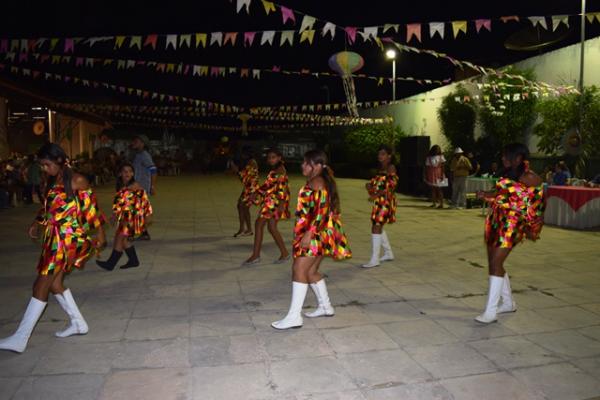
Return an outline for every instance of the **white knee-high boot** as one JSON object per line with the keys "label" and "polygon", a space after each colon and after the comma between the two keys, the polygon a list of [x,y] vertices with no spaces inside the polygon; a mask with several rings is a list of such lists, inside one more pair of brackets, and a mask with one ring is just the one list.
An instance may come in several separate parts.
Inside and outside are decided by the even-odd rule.
{"label": "white knee-high boot", "polygon": [[26,349],[28,341],[34,328],[42,314],[47,304],[47,303],[32,297],[30,301],[23,317],[15,333],[11,336],[0,340],[0,350],[8,350],[21,353]]}
{"label": "white knee-high boot", "polygon": [[484,313],[475,318],[476,321],[482,323],[491,323],[497,321],[497,316],[498,306],[502,289],[504,283],[504,279],[505,278],[491,275],[489,277],[489,287],[487,304]]}
{"label": "white knee-high boot", "polygon": [[394,259],[394,255],[386,232],[382,230],[381,238],[382,236],[382,242],[383,254],[381,258],[380,257],[380,262],[389,261],[395,260]]}
{"label": "white knee-high boot", "polygon": [[292,296],[289,310],[285,318],[281,320],[272,323],[271,326],[276,329],[283,330],[293,328],[299,328],[303,326],[303,321],[301,312],[308,289],[308,284],[293,281],[292,284]]}
{"label": "white knee-high boot", "polygon": [[361,265],[364,268],[370,268],[375,267],[380,265],[380,252],[382,241],[382,234],[372,234],[372,255],[369,263]]}
{"label": "white knee-high boot", "polygon": [[75,302],[70,289],[67,289],[61,294],[54,295],[62,309],[66,312],[70,319],[70,324],[66,329],[56,332],[55,336],[63,338],[74,335],[80,335],[87,334],[89,329],[87,324],[80,312],[76,303]]}
{"label": "white knee-high boot", "polygon": [[317,282],[309,285],[313,290],[318,301],[318,306],[316,310],[312,312],[308,312],[304,313],[305,316],[311,318],[325,316],[329,317],[334,315],[335,311],[331,304],[328,293],[325,281],[326,280],[322,279]]}
{"label": "white knee-high boot", "polygon": [[517,307],[515,302],[512,297],[512,292],[508,273],[505,273],[504,278],[504,282],[501,293],[501,303],[499,307],[497,312],[498,314],[503,313],[509,313],[517,311]]}

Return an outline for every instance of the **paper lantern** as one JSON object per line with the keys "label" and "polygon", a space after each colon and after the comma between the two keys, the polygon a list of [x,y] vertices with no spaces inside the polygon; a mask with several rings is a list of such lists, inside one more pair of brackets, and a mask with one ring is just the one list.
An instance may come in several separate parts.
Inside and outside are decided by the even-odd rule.
{"label": "paper lantern", "polygon": [[353,73],[361,69],[364,65],[364,60],[358,53],[352,52],[344,51],[333,54],[329,59],[328,63],[331,69],[337,72],[342,78],[344,89],[346,96],[347,106],[350,116],[354,117],[358,117],[357,101],[355,87],[352,76]]}
{"label": "paper lantern", "polygon": [[33,132],[36,136],[40,136],[44,134],[45,130],[45,126],[44,122],[40,121],[36,121],[33,125]]}

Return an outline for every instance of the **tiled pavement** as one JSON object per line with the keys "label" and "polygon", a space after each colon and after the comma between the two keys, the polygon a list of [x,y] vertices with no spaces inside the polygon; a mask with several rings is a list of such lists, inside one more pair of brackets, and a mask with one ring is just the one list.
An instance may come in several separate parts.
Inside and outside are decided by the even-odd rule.
{"label": "tiled pavement", "polygon": [[[152,200],[157,214],[151,227],[152,241],[137,243],[143,266],[134,270],[106,272],[89,263],[85,270],[73,273],[67,280],[90,326],[89,335],[56,340],[52,333],[65,324],[65,316],[52,299],[24,354],[0,353],[0,399],[157,399],[161,400],[208,399],[348,399],[588,399],[600,395],[600,233],[545,228],[540,242],[521,245],[507,261],[520,311],[489,326],[479,326],[472,320],[483,307],[487,282],[482,236],[483,220],[478,210],[431,210],[425,201],[401,197],[397,223],[387,228],[396,252],[396,260],[366,272],[356,267],[370,256],[369,207],[361,181],[339,179],[344,219],[355,257],[347,263],[323,262],[337,315],[332,318],[306,320],[303,329],[277,332],[268,325],[287,311],[290,295],[290,266],[269,264],[277,257],[275,246],[267,233],[262,264],[251,268],[238,266],[249,255],[252,238],[231,238],[237,227],[235,203],[240,186],[234,177],[161,177],[158,196]],[[24,235],[35,209],[31,206],[0,213],[0,336],[13,332],[28,300],[39,248]],[[98,189],[103,209],[108,211],[112,194],[109,187]],[[290,244],[292,221],[279,225]],[[300,176],[292,179],[293,193],[302,183]],[[314,306],[314,297],[310,293],[306,306]]]}

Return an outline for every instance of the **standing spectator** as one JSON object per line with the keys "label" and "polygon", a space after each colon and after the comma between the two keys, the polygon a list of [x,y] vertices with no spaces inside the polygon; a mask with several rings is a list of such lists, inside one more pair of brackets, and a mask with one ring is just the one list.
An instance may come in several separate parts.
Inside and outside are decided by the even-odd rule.
{"label": "standing spectator", "polygon": [[501,173],[497,162],[492,162],[488,175],[491,178],[499,178]]}
{"label": "standing spectator", "polygon": [[446,160],[443,155],[439,145],[433,145],[431,148],[425,162],[425,183],[430,186],[432,191],[432,203],[431,207],[443,208],[444,199],[443,196],[442,188],[448,186],[448,181],[444,173],[444,167]]}
{"label": "standing spectator", "polygon": [[28,196],[28,200],[29,204],[33,203],[33,194],[36,194],[39,202],[43,203],[41,188],[41,168],[37,160],[36,155],[29,155],[28,158],[28,166],[26,170],[26,191]]}
{"label": "standing spectator", "polygon": [[553,185],[562,186],[567,184],[569,179],[571,178],[571,174],[568,167],[564,161],[560,161],[560,162],[556,164],[555,171],[553,178]]}
{"label": "standing spectator", "polygon": [[465,207],[466,203],[466,180],[472,168],[472,166],[468,158],[464,156],[463,150],[459,147],[457,147],[450,165],[450,170],[453,176],[452,191],[452,200],[454,208],[461,209]]}
{"label": "standing spectator", "polygon": [[[149,140],[145,135],[137,135],[132,139],[131,147],[134,152],[132,163],[135,171],[135,181],[143,188],[145,192],[152,196],[156,194],[156,183],[157,169],[150,154],[146,149],[146,146]],[[147,230],[145,230],[140,237],[141,240],[150,240],[150,236]]]}
{"label": "standing spectator", "polygon": [[479,176],[480,171],[481,167],[480,164],[476,159],[472,151],[467,153],[467,157],[471,163],[471,167],[469,173],[470,176]]}

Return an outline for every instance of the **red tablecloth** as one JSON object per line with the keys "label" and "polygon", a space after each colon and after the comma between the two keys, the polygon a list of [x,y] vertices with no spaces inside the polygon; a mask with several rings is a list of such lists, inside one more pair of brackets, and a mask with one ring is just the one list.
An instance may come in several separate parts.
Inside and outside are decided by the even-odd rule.
{"label": "red tablecloth", "polygon": [[577,211],[586,203],[596,198],[600,197],[600,188],[572,187],[574,186],[549,186],[547,189],[546,198],[554,197],[558,197],[568,203],[573,210]]}

